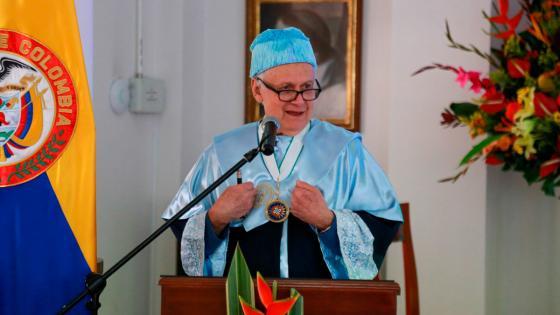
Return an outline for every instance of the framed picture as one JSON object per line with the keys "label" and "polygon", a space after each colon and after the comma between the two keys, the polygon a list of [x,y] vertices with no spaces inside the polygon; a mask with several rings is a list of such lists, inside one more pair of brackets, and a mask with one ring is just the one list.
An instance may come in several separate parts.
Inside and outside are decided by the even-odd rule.
{"label": "framed picture", "polygon": [[314,101],[314,116],[353,131],[359,131],[360,113],[359,99],[360,67],[361,6],[362,0],[247,0],[246,88],[246,98],[245,121],[250,122],[262,118],[262,108],[253,98],[250,86],[249,70],[251,57],[249,47],[256,35],[269,28],[284,28],[292,26],[299,28],[309,37],[315,53],[318,65],[317,78],[321,85],[322,92],[318,99]]}

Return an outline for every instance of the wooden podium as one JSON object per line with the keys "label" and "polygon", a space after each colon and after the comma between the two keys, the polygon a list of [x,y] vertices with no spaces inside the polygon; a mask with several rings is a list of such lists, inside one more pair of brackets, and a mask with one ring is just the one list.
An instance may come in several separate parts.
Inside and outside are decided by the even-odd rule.
{"label": "wooden podium", "polygon": [[[396,296],[400,294],[400,288],[398,284],[392,281],[336,280],[304,280],[278,279],[278,298],[288,297],[290,288],[296,288],[304,297],[304,315],[345,314],[365,314],[396,315]],[[162,288],[161,315],[193,314],[226,315],[225,288],[225,278],[187,277],[163,276],[159,283]],[[259,299],[255,288],[255,300]],[[272,279],[266,279],[271,285]]]}

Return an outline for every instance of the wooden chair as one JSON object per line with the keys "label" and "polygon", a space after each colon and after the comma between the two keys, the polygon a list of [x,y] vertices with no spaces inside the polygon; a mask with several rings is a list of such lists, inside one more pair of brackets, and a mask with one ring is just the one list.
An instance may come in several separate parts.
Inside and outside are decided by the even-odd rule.
{"label": "wooden chair", "polygon": [[403,203],[400,205],[403,214],[404,222],[396,236],[394,242],[402,242],[403,257],[405,288],[404,287],[405,295],[406,315],[420,315],[419,306],[419,300],[418,283],[416,266],[411,231],[411,226],[409,208],[409,203]]}

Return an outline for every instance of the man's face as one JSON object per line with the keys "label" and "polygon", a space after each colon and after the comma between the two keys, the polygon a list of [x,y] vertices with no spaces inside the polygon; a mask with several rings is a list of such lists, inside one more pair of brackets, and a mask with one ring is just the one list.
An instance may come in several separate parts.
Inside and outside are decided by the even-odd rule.
{"label": "man's face", "polygon": [[[300,93],[295,100],[288,102],[280,100],[277,93],[264,86],[263,83],[253,78],[252,83],[252,92],[257,102],[263,104],[265,115],[275,117],[280,121],[281,127],[279,132],[288,135],[293,136],[300,132],[307,124],[312,117],[313,105],[313,101],[305,101]],[[274,67],[257,76],[276,90],[301,90],[314,88],[314,81],[315,79],[313,67],[309,64],[305,63],[294,63]]]}

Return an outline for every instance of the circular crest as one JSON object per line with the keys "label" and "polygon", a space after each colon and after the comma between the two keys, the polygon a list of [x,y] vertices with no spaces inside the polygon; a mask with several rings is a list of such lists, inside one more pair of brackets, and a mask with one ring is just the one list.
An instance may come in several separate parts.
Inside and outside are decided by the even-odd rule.
{"label": "circular crest", "polygon": [[76,125],[78,110],[75,86],[66,67],[49,48],[27,35],[10,30],[0,29],[0,187],[13,186],[31,180],[44,172],[60,157],[71,138]]}
{"label": "circular crest", "polygon": [[290,212],[289,208],[285,202],[279,199],[274,199],[268,203],[268,204],[265,208],[265,215],[268,220],[275,223],[280,223],[285,221],[288,217]]}

